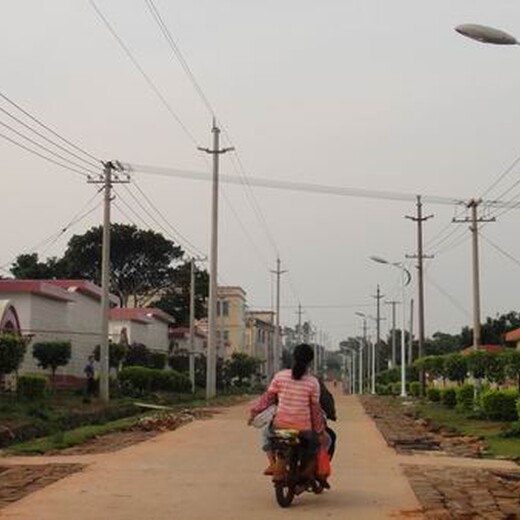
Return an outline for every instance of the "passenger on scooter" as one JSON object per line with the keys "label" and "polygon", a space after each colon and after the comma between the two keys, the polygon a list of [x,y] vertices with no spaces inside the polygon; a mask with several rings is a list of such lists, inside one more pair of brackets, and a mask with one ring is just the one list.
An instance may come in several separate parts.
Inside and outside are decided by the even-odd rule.
{"label": "passenger on scooter", "polygon": [[[273,404],[277,403],[277,410],[272,423],[273,429],[294,429],[300,431],[300,437],[305,445],[302,476],[312,478],[314,474],[316,454],[320,446],[320,440],[325,434],[325,426],[324,413],[320,405],[320,386],[317,378],[308,373],[314,356],[313,348],[307,344],[300,344],[294,348],[292,369],[281,370],[275,375],[268,389],[251,410],[251,416],[249,422],[258,414]],[[263,447],[269,461],[269,465],[264,474],[273,474],[276,479],[284,469],[276,467],[275,459],[268,437]]]}

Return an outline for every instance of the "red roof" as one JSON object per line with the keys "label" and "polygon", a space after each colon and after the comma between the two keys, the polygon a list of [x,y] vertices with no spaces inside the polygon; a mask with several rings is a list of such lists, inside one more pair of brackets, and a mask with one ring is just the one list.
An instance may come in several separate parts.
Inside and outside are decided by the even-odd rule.
{"label": "red roof", "polygon": [[[51,280],[44,280],[48,283],[62,288],[72,292],[79,292],[98,300],[101,300],[102,294],[102,288],[90,281],[85,279],[67,280],[69,279],[55,279]],[[110,294],[109,296],[111,303],[118,304],[119,300],[117,296]]]}
{"label": "red roof", "polygon": [[[490,344],[486,345],[482,345],[479,347],[479,351],[480,350],[492,353],[500,352],[504,350],[506,348],[501,345],[497,345]],[[461,352],[464,354],[469,354],[474,351],[473,346],[471,346],[466,348]]]}
{"label": "red roof", "polygon": [[115,308],[110,311],[110,319],[117,321],[137,321],[143,323],[150,323],[153,317],[168,324],[175,322],[174,318],[160,309],[156,308]]}
{"label": "red roof", "polygon": [[505,341],[508,342],[516,342],[520,341],[520,328],[518,328],[506,333],[505,337]]}
{"label": "red roof", "polygon": [[26,293],[33,294],[52,299],[65,302],[72,302],[74,300],[65,289],[58,287],[54,284],[50,284],[48,280],[27,280],[0,280],[0,293],[4,294],[13,293]]}

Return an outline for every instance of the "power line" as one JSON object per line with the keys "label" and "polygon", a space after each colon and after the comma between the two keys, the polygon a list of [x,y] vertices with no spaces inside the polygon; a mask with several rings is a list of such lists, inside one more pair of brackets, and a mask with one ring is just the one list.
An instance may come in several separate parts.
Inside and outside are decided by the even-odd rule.
{"label": "power line", "polygon": [[[88,174],[98,175],[96,174],[99,172],[95,172],[76,162],[71,160],[64,156],[58,153],[30,138],[25,135],[4,122],[0,121],[0,125],[9,130],[16,135],[45,151],[53,156],[58,158],[65,162],[70,164],[75,167],[80,169]],[[4,111],[1,107],[0,111]]]}
{"label": "power line", "polygon": [[480,232],[479,231],[479,235],[490,245],[504,256],[511,260],[512,261],[519,266],[520,266],[520,260],[519,260],[499,246],[493,242],[488,238]]}
{"label": "power line", "polygon": [[464,306],[438,283],[429,274],[425,273],[425,277],[428,282],[432,285],[444,296],[449,300],[451,304],[468,317],[470,317],[470,314]]}
{"label": "power line", "polygon": [[103,23],[111,34],[116,40],[126,55],[130,60],[145,80],[148,85],[161,102],[168,112],[180,126],[184,132],[196,147],[199,144],[193,135],[175,111],[143,68],[119,35],[115,30],[107,18],[102,12],[94,1],[95,0],[89,0],[89,1],[99,18]]}
{"label": "power line", "polygon": [[[144,192],[137,184],[134,179],[134,185],[135,187],[143,197],[149,205],[157,214],[171,231],[170,236],[174,237],[174,240],[180,243],[184,242],[184,246],[189,249],[191,249],[191,253],[201,256],[203,253],[200,248],[191,243],[179,230],[175,228]],[[147,209],[135,195],[131,192],[129,188],[125,186],[125,188],[130,195],[141,208],[152,220],[154,222],[161,227],[161,229],[165,230],[164,225],[159,222]]]}
{"label": "power line", "polygon": [[8,97],[7,95],[0,92],[0,97],[2,98],[16,108],[30,119],[38,124],[43,128],[53,135],[58,138],[63,142],[67,144],[74,149],[93,159],[97,163],[103,162],[98,158],[76,145],[72,142],[61,135],[37,118],[30,113]]}
{"label": "power line", "polygon": [[[409,202],[410,201],[416,201],[417,196],[413,194],[376,190],[372,190],[299,182],[255,177],[249,179],[250,184],[255,186],[285,190],[327,194],[352,197],[389,200]],[[210,181],[210,177],[207,173],[169,168],[135,164],[125,163],[124,166],[128,171],[137,171],[145,173],[196,180]],[[439,196],[427,196],[423,196],[423,201],[433,204],[439,204],[450,205],[463,203],[463,199],[457,199]],[[219,181],[232,184],[242,184],[241,180],[229,175],[219,175]]]}
{"label": "power line", "polygon": [[28,152],[33,154],[43,159],[60,167],[78,174],[85,178],[90,178],[90,175],[85,173],[85,172],[69,166],[46,156],[33,149],[30,148],[20,143],[6,135],[0,132],[0,137],[21,148]]}
{"label": "power line", "polygon": [[215,112],[203,90],[192,71],[179,48],[165,22],[158,10],[153,0],[145,0],[148,9],[166,40],[175,57],[179,62],[181,66],[187,75],[197,93],[209,112],[211,117],[215,117]]}

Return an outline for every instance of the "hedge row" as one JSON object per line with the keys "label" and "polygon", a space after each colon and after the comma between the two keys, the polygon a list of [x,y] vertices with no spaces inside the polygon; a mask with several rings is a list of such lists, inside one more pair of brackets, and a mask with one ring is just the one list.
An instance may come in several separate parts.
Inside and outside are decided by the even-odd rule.
{"label": "hedge row", "polygon": [[191,391],[191,383],[188,376],[172,370],[170,371],[148,368],[140,366],[131,366],[123,368],[119,374],[119,380],[124,393],[132,394],[136,393],[143,394],[157,391],[174,392],[182,393]]}

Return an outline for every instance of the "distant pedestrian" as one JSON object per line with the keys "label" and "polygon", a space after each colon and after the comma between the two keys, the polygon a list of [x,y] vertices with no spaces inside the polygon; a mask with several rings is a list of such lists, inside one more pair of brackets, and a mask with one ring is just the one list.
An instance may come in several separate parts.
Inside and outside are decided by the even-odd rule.
{"label": "distant pedestrian", "polygon": [[86,363],[84,370],[86,381],[86,398],[88,401],[92,397],[96,395],[96,376],[95,357],[91,353],[88,357],[87,365]]}

